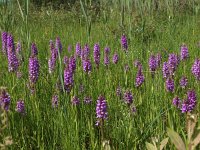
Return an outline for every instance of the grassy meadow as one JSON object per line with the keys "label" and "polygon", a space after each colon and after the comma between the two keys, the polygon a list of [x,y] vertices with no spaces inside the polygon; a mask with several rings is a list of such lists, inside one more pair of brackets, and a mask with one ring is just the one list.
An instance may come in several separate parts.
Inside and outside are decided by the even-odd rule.
{"label": "grassy meadow", "polygon": [[[164,149],[178,149],[172,138],[179,139],[173,134],[169,134],[172,130],[178,133],[185,144],[186,149],[190,150],[190,139],[188,134],[187,117],[191,114],[199,115],[200,84],[191,71],[195,59],[200,58],[200,1],[183,1],[188,4],[181,5],[178,0],[166,0],[155,5],[155,1],[122,1],[102,1],[99,11],[92,8],[92,1],[79,1],[69,9],[65,8],[55,9],[50,6],[37,8],[27,0],[7,4],[0,3],[0,32],[5,31],[13,35],[15,48],[18,42],[22,43],[20,56],[24,58],[17,70],[22,74],[18,78],[15,72],[8,72],[8,57],[0,51],[0,87],[10,95],[10,103],[9,110],[5,111],[2,106],[1,116],[2,120],[1,126],[5,126],[0,132],[0,142],[9,149],[20,149],[27,150],[31,149],[64,150],[94,149],[117,150],[131,149],[152,150],[146,142],[153,144],[152,139],[156,139],[158,148],[161,140],[170,137]],[[86,43],[90,49],[90,54],[87,59],[91,61],[92,69],[90,73],[86,73],[83,68],[81,57],[76,57],[76,69],[73,75],[74,82],[71,91],[67,92],[64,88],[64,71],[66,67],[63,63],[64,56],[70,57],[75,55],[77,41],[81,44],[82,49]],[[166,83],[162,71],[163,62],[167,61],[170,53],[180,54],[180,47],[184,43],[188,46],[189,58],[180,62],[173,76],[174,82],[174,91],[169,93],[166,89]],[[177,96],[184,100],[187,96],[187,92],[191,89],[195,90],[197,97],[197,103],[194,110],[189,113],[184,113],[172,104],[173,97]],[[38,48],[39,74],[38,80],[33,86],[34,92],[30,91],[29,59],[32,54],[30,45],[34,42]],[[51,53],[49,41],[54,40],[59,36],[64,50],[58,54],[54,72],[50,74],[48,63]],[[107,103],[108,118],[102,121],[99,127],[95,125],[97,120],[96,111],[97,100],[100,95],[104,96]],[[161,64],[156,70],[153,77],[149,67],[149,60],[150,56],[158,53],[162,54]],[[134,86],[138,70],[134,65],[135,60],[141,61],[145,82],[139,87]],[[93,50],[96,43],[100,44],[100,61],[99,68],[96,67],[93,56]],[[131,107],[124,102],[124,94],[127,90],[133,94],[133,102]],[[16,106],[19,99],[24,100],[25,114],[16,111]],[[126,53],[121,45],[121,35],[126,35],[128,43],[128,49]],[[104,47],[110,47],[110,52],[108,56],[110,63],[105,67],[104,60],[105,55]],[[182,76],[187,76],[188,82],[187,88],[181,88],[179,82]],[[58,95],[58,104],[57,108],[52,108],[52,95]],[[193,138],[200,133],[198,128],[200,120],[198,117]],[[75,106],[72,102],[74,95],[80,99],[80,103]],[[116,52],[119,57],[118,63],[114,64],[112,59]],[[83,101],[85,97],[91,97],[92,102],[86,105]],[[7,136],[11,137],[11,145],[3,139]],[[121,96],[115,94],[119,86],[121,90]],[[136,107],[136,111],[132,111],[132,106]],[[129,69],[125,69],[127,65]],[[196,149],[200,149],[197,145]]]}

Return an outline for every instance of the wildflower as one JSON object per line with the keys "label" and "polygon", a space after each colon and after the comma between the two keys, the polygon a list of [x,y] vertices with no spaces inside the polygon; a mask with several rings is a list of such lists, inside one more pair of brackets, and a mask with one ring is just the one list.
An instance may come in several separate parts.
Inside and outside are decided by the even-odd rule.
{"label": "wildflower", "polygon": [[141,67],[143,65],[139,62],[141,61],[135,60],[133,63],[133,65],[137,68]]}
{"label": "wildflower", "polygon": [[135,85],[136,87],[140,87],[145,80],[145,78],[142,72],[142,67],[139,67],[138,70],[135,81]]}
{"label": "wildflower", "polygon": [[117,53],[115,52],[113,56],[113,63],[116,64],[118,63],[119,57]]}
{"label": "wildflower", "polygon": [[173,53],[171,54],[169,54],[168,60],[167,64],[168,62],[168,66],[170,75],[174,75],[174,73],[176,69],[177,68],[180,61],[179,57],[175,54]]}
{"label": "wildflower", "polygon": [[69,61],[67,56],[64,56],[63,58],[63,62],[65,66],[68,65],[68,61]]}
{"label": "wildflower", "polygon": [[177,95],[175,98],[174,97],[172,102],[175,107],[180,108],[181,104],[181,100]]}
{"label": "wildflower", "polygon": [[166,83],[165,81],[166,86],[166,90],[169,92],[173,92],[174,90],[174,80],[171,78],[167,78]]}
{"label": "wildflower", "polygon": [[55,68],[56,62],[53,56],[52,59],[51,57],[48,61],[48,66],[50,75],[52,72],[53,74],[53,72]]}
{"label": "wildflower", "polygon": [[69,62],[68,66],[69,64],[69,69],[74,73],[76,69],[76,58],[75,60],[74,56],[72,56],[69,58]]}
{"label": "wildflower", "polygon": [[100,60],[100,48],[99,44],[95,44],[94,47],[94,52],[93,53],[94,57],[94,61],[97,67],[98,68],[99,68]]}
{"label": "wildflower", "polygon": [[87,60],[83,60],[83,69],[86,73],[90,73],[92,69],[92,67],[91,63],[89,59],[85,59]]}
{"label": "wildflower", "polygon": [[154,76],[157,66],[157,61],[156,57],[157,56],[151,55],[149,59],[149,67],[153,77],[153,74]]}
{"label": "wildflower", "polygon": [[25,114],[25,108],[24,101],[20,99],[20,100],[17,101],[16,110],[17,112],[21,114]]}
{"label": "wildflower", "polygon": [[8,34],[7,37],[7,50],[8,66],[8,70],[9,72],[13,72],[17,71],[19,66],[19,62],[16,56],[14,45],[14,41],[12,35]]}
{"label": "wildflower", "polygon": [[38,54],[38,50],[35,43],[32,43],[31,48],[31,55],[33,56],[37,56]]}
{"label": "wildflower", "polygon": [[75,105],[79,105],[80,103],[80,101],[78,97],[74,96],[72,99],[72,104]]}
{"label": "wildflower", "polygon": [[183,89],[184,88],[186,87],[188,83],[188,79],[187,78],[183,76],[180,80],[180,85]]}
{"label": "wildflower", "polygon": [[104,57],[104,64],[107,68],[110,62],[109,57],[110,56],[106,55]]}
{"label": "wildflower", "polygon": [[169,71],[168,64],[169,63],[165,62],[164,61],[162,70],[163,76],[163,78],[168,78],[170,74]]}
{"label": "wildflower", "polygon": [[10,102],[11,99],[9,94],[3,89],[0,94],[0,106],[3,107],[4,110],[8,111],[9,110]]}
{"label": "wildflower", "polygon": [[121,44],[122,48],[126,51],[128,50],[128,44],[126,36],[123,34],[121,38]]}
{"label": "wildflower", "polygon": [[73,74],[71,70],[67,67],[66,67],[64,71],[64,87],[67,92],[70,92],[73,86],[74,82],[73,78]]}
{"label": "wildflower", "polygon": [[32,55],[29,59],[29,79],[30,83],[34,83],[34,85],[37,81],[39,76],[39,69],[40,65],[39,67],[39,62],[37,58],[33,56],[32,58]]}
{"label": "wildflower", "polygon": [[84,99],[84,103],[87,104],[91,104],[92,100],[91,97],[85,97]]}
{"label": "wildflower", "polygon": [[181,60],[184,60],[188,58],[189,56],[189,54],[187,46],[184,44],[183,44],[180,49],[181,51]]}
{"label": "wildflower", "polygon": [[107,120],[108,116],[107,107],[107,103],[104,97],[103,96],[99,96],[97,101],[96,110],[97,121],[96,124],[97,126],[104,122],[104,120]]}
{"label": "wildflower", "polygon": [[131,105],[133,102],[133,96],[131,92],[130,91],[126,91],[124,94],[124,100],[126,104]]}
{"label": "wildflower", "polygon": [[104,51],[106,55],[109,55],[110,51],[110,48],[109,47],[105,47]]}
{"label": "wildflower", "polygon": [[81,51],[81,54],[82,60],[88,59],[88,58],[90,54],[90,49],[88,45],[87,44],[83,47],[85,48]]}
{"label": "wildflower", "polygon": [[200,81],[200,59],[196,59],[195,62],[194,61],[191,71],[192,69],[192,73],[198,81],[199,79]]}
{"label": "wildflower", "polygon": [[134,115],[135,114],[137,110],[135,106],[132,106],[131,109],[131,113]]}
{"label": "wildflower", "polygon": [[196,106],[197,102],[197,98],[196,94],[194,90],[189,90],[187,93],[187,98],[182,104],[182,109],[181,107],[182,113],[191,112]]}

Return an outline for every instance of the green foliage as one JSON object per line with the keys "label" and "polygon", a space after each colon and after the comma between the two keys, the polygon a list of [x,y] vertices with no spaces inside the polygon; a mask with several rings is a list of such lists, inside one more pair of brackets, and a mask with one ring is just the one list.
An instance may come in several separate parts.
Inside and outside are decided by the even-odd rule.
{"label": "green foliage", "polygon": [[[182,141],[186,140],[185,115],[172,106],[172,99],[177,94],[184,97],[187,89],[182,89],[178,86],[179,81],[183,74],[187,76],[189,81],[188,88],[195,88],[197,94],[200,92],[199,83],[195,79],[191,73],[191,66],[195,58],[199,56],[199,48],[197,45],[200,39],[199,5],[198,1],[186,1],[184,7],[178,7],[181,1],[138,1],[134,0],[118,1],[100,1],[100,5],[93,7],[93,1],[78,1],[66,6],[61,6],[57,2],[55,7],[47,1],[37,1],[38,8],[35,8],[36,2],[20,1],[8,6],[0,6],[0,31],[7,31],[13,34],[16,42],[19,41],[22,43],[22,53],[24,57],[24,62],[20,69],[23,74],[21,79],[16,78],[16,75],[8,72],[6,57],[0,53],[0,86],[6,86],[11,97],[11,109],[8,113],[9,125],[6,129],[6,135],[11,135],[14,142],[10,149],[104,149],[145,149],[145,142],[156,136],[159,140],[156,142],[157,149],[161,148],[167,142],[160,140],[166,138],[167,127],[174,129],[181,135]],[[63,78],[63,72],[64,66],[62,63],[64,55],[70,56],[74,54],[76,42],[80,42],[83,47],[87,42],[91,49],[91,59],[93,63],[92,52],[94,44],[99,42],[101,49],[101,63],[98,72],[93,65],[92,73],[88,76],[83,72],[81,60],[77,61],[77,69],[74,77],[75,84],[71,94],[64,93],[55,88],[60,78]],[[181,63],[176,73],[175,78],[176,85],[174,93],[170,94],[166,92],[161,67],[156,72],[155,78],[152,78],[148,68],[148,59],[151,54],[159,52],[162,54],[162,62],[166,61],[169,53],[173,52],[178,53],[182,42],[186,43],[189,48],[190,57],[185,63]],[[30,55],[30,42],[35,42],[39,50],[40,73],[39,80],[36,85],[36,94],[31,94],[27,86],[28,80],[28,59]],[[103,142],[100,135],[100,130],[94,125],[96,120],[95,111],[96,100],[100,94],[104,95],[108,103],[108,110],[109,118],[104,127],[104,138]],[[48,58],[50,57],[49,42],[50,39],[54,40],[59,35],[63,45],[63,50],[57,63],[57,69],[51,76],[48,72]],[[120,98],[116,96],[116,88],[120,85],[123,91],[130,89],[134,95],[134,101],[137,111],[134,116]],[[134,85],[135,78],[137,71],[133,64],[136,59],[140,60],[143,65],[145,80],[145,84],[138,89]],[[119,63],[115,65],[111,63],[108,69],[103,65],[103,50],[105,46],[111,47],[110,60],[116,51],[119,55]],[[75,94],[83,101],[84,96],[91,96],[93,100],[92,105],[86,105],[82,104],[78,107],[71,106],[71,99]],[[24,100],[27,114],[23,117],[15,111],[16,103],[19,98]],[[127,56],[121,49],[120,42],[120,38],[123,33],[127,34],[129,46],[129,51]],[[59,94],[59,105],[58,109],[52,109],[51,104],[51,98],[54,93]],[[169,149],[173,149],[174,145],[169,141],[164,148]],[[124,70],[125,63],[129,65],[130,71],[125,74]],[[84,93],[79,92],[80,84],[84,85]],[[67,51],[68,45],[72,45],[72,52]],[[198,143],[198,138],[192,136],[193,142]],[[146,143],[150,150],[155,144]],[[196,109],[198,113],[200,105],[198,104]],[[170,135],[175,136],[170,130]],[[200,135],[194,135],[196,137]]]}

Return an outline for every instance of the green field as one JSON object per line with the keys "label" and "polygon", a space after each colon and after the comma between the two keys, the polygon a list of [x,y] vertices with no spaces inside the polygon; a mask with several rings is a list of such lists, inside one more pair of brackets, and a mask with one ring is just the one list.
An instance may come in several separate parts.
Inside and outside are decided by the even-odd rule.
{"label": "green field", "polygon": [[[107,150],[112,149],[120,150],[131,149],[151,150],[146,142],[153,144],[152,139],[156,139],[158,150],[161,140],[170,137],[164,149],[178,149],[177,143],[183,146],[173,131],[177,132],[185,144],[186,149],[191,150],[190,144],[199,133],[200,118],[196,119],[195,131],[191,139],[189,128],[193,125],[187,125],[190,120],[186,118],[192,114],[198,116],[200,108],[199,102],[200,94],[200,85],[191,70],[195,60],[200,57],[200,1],[184,1],[172,0],[160,2],[155,0],[147,1],[100,1],[99,7],[94,1],[78,1],[72,5],[62,6],[54,8],[52,2],[45,6],[36,6],[29,0],[14,2],[8,5],[0,3],[0,33],[6,32],[13,35],[15,47],[19,41],[21,45],[21,52],[15,55],[19,61],[22,58],[16,71],[9,72],[8,68],[9,62],[9,56],[0,51],[0,103],[2,107],[1,116],[2,120],[1,127],[6,126],[0,132],[0,142],[9,149],[19,149],[30,150],[41,149],[54,150],[103,149]],[[66,92],[64,72],[69,68],[69,62],[64,66],[64,56],[71,57],[76,55],[76,45],[79,41],[83,52],[86,43],[89,47],[90,53],[86,60],[90,60],[92,67],[90,73],[85,72],[83,66],[85,60],[81,57],[76,57],[76,68],[72,76],[74,81],[70,92]],[[168,92],[166,88],[166,81],[163,77],[162,67],[164,62],[168,61],[169,54],[174,53],[180,56],[181,52],[180,47],[184,43],[188,46],[189,56],[186,60],[181,60],[173,74],[169,78],[174,80],[174,92]],[[172,103],[174,97],[179,96],[182,104],[187,98],[188,90],[195,90],[197,98],[194,109],[190,112],[184,113]],[[39,76],[36,83],[31,83],[30,78],[29,58],[33,57],[31,46],[33,42],[37,45],[38,55],[34,56],[39,62]],[[61,40],[63,50],[58,52],[56,57],[55,70],[49,74],[48,60],[51,58],[50,39],[55,43],[57,37]],[[101,94],[107,102],[108,119],[100,119],[100,126],[95,126],[97,119],[96,111],[97,100]],[[142,70],[145,80],[140,87],[134,86],[138,70],[133,64],[137,59],[142,65]],[[149,67],[149,57],[160,53],[162,58],[153,75]],[[100,63],[98,69],[95,64],[93,54],[94,46],[97,42],[100,46]],[[3,102],[3,89],[10,95],[9,108],[6,112]],[[19,99],[24,100],[25,114],[16,111],[16,106]],[[125,95],[128,90],[133,94],[133,101],[132,105],[126,104]],[[121,35],[126,35],[128,44],[127,52],[121,47]],[[182,89],[179,83],[182,76],[188,77],[188,85]],[[58,107],[52,107],[52,99],[54,95],[58,95]],[[116,52],[120,56],[117,64],[113,64],[113,56]],[[74,95],[80,99],[80,103],[75,106],[72,102]],[[4,139],[8,136],[12,138],[12,145],[6,144]],[[84,97],[91,97],[92,101],[89,105],[84,103]],[[110,59],[107,67],[104,62],[105,56]],[[104,50],[106,46],[111,50],[107,56]],[[115,94],[119,86],[121,90],[121,96]],[[124,68],[129,65],[128,71]],[[21,78],[16,75],[21,73]],[[136,112],[131,110],[136,107]],[[200,149],[199,145],[195,149]],[[9,53],[9,47],[6,52]],[[0,47],[2,48],[2,41]]]}

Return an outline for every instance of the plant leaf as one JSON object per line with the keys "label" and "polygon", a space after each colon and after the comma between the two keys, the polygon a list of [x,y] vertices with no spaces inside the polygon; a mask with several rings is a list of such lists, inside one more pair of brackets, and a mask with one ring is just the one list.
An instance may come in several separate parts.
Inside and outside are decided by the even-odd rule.
{"label": "plant leaf", "polygon": [[160,150],[161,150],[165,147],[168,142],[168,139],[170,138],[166,138],[162,140],[160,144]]}
{"label": "plant leaf", "polygon": [[173,129],[167,128],[167,131],[168,135],[170,138],[172,142],[178,150],[186,150],[185,145],[183,141],[179,135],[179,134],[172,130]]}
{"label": "plant leaf", "polygon": [[194,149],[200,142],[200,132],[192,142],[192,149]]}
{"label": "plant leaf", "polygon": [[156,146],[153,145],[153,144],[146,142],[146,146],[147,150],[157,150]]}
{"label": "plant leaf", "polygon": [[188,140],[190,141],[192,137],[194,130],[194,129],[196,125],[197,119],[197,115],[193,114],[193,116],[191,113],[189,116],[188,114],[187,120],[188,118],[187,128]]}

